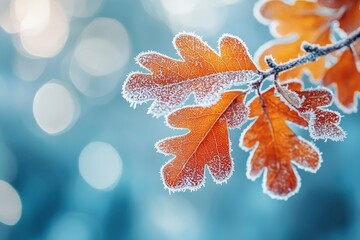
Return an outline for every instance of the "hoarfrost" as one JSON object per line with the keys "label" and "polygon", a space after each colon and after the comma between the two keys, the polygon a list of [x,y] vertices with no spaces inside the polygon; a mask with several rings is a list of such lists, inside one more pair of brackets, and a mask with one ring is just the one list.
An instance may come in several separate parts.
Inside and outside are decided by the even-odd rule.
{"label": "hoarfrost", "polygon": [[316,140],[321,139],[327,140],[328,139],[335,141],[342,141],[346,137],[346,133],[344,131],[339,125],[341,121],[341,115],[337,112],[322,108],[326,107],[332,104],[333,96],[329,89],[323,88],[319,88],[315,89],[305,90],[299,93],[300,96],[304,98],[304,102],[301,108],[296,109],[302,117],[308,122],[309,132],[311,137]]}
{"label": "hoarfrost", "polygon": [[247,119],[248,111],[247,107],[243,103],[246,93],[241,91],[227,91],[221,95],[222,100],[215,104],[209,107],[193,106],[188,106],[175,111],[167,117],[167,123],[170,127],[178,129],[184,128],[190,131],[183,135],[167,138],[157,143],[156,147],[158,151],[166,155],[170,154],[175,156],[164,165],[161,170],[161,177],[165,186],[170,192],[190,190],[196,190],[204,185],[205,181],[204,171],[207,166],[214,181],[218,184],[224,183],[229,179],[232,174],[234,164],[230,152],[231,152],[228,131],[227,127],[238,127]]}
{"label": "hoarfrost", "polygon": [[343,141],[346,136],[346,134],[342,128],[338,125],[341,117],[339,113],[329,110],[325,111],[321,109],[316,109],[318,110],[308,112],[304,114],[309,120],[309,128],[310,136],[314,139],[325,139],[325,140],[329,139],[335,141]]}
{"label": "hoarfrost", "polygon": [[152,100],[154,101],[150,107],[148,112],[157,116],[169,113],[172,110],[182,105],[187,98],[194,92],[195,101],[202,106],[208,106],[219,100],[221,93],[233,86],[237,86],[245,84],[258,77],[257,69],[250,56],[246,47],[242,41],[234,36],[224,35],[219,41],[220,56],[197,36],[183,32],[174,38],[174,45],[178,53],[182,60],[177,60],[155,52],[142,53],[137,57],[137,61],[141,66],[150,71],[150,73],[146,73],[136,72],[129,75],[123,87],[123,94],[124,98],[134,105]]}
{"label": "hoarfrost", "polygon": [[[156,84],[152,85],[151,82],[152,75],[148,75],[137,73],[130,76],[128,83],[124,89],[123,96],[132,104],[146,102],[150,100],[154,100],[149,109],[149,113],[156,115],[161,115],[166,114],[177,107],[181,106],[192,93],[194,93],[196,102],[203,106],[209,106],[219,100],[221,95],[226,89],[243,84],[255,78],[256,74],[252,71],[240,71],[236,72],[232,72],[213,74],[208,76],[190,79],[180,82],[167,84],[167,85]],[[173,78],[164,76],[161,82],[170,82]]]}
{"label": "hoarfrost", "polygon": [[249,112],[248,108],[244,103],[242,98],[240,101],[234,101],[224,113],[222,117],[226,119],[227,125],[231,129],[235,128],[239,128],[248,120]]}
{"label": "hoarfrost", "polygon": [[[283,99],[274,97],[274,88],[270,87],[266,91],[262,93],[263,101],[266,111],[265,113],[256,96],[249,104],[252,113],[250,117],[256,120],[245,129],[241,136],[240,147],[247,151],[251,150],[250,154],[247,161],[247,177],[253,181],[263,174],[263,191],[272,198],[285,200],[296,193],[300,186],[300,179],[294,166],[310,172],[316,172],[320,166],[321,162],[321,154],[317,148],[311,143],[295,135],[285,122],[290,121],[300,125],[306,125],[306,123],[296,111],[291,111],[290,109],[297,110],[294,106]],[[289,84],[287,89],[295,94],[299,94],[298,98],[305,101],[301,105],[306,104],[306,99],[296,91],[302,86],[295,82]]]}
{"label": "hoarfrost", "polygon": [[[326,109],[322,109],[331,105],[333,100],[333,96],[329,89],[324,88],[308,89],[300,91],[293,91],[287,87],[291,85],[280,85],[276,84],[276,88],[281,100],[291,109],[297,111],[302,118],[308,122],[308,129],[311,137],[316,140],[320,139],[337,141],[341,141],[347,136],[343,129],[339,126],[341,119],[341,115],[337,112]],[[302,84],[298,82],[292,82],[292,88],[297,84]]]}

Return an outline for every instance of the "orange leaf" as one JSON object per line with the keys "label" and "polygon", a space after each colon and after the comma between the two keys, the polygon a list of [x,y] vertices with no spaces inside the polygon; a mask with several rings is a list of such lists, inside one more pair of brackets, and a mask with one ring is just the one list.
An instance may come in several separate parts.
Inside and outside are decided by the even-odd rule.
{"label": "orange leaf", "polygon": [[[360,0],[354,0],[356,1],[352,1],[347,5],[347,9],[339,20],[340,26],[348,35],[357,29],[360,28]],[[355,42],[352,47],[353,53],[355,58],[354,59],[358,70],[360,73],[360,41]]]}
{"label": "orange leaf", "polygon": [[355,43],[351,46],[351,50],[353,51],[353,55],[356,67],[359,73],[360,71],[360,41],[359,41]]}
{"label": "orange leaf", "polygon": [[351,1],[347,1],[346,9],[344,13],[339,20],[340,26],[345,32],[349,34],[350,33],[354,31],[358,28],[360,27],[360,0],[353,0]]}
{"label": "orange leaf", "polygon": [[183,191],[187,189],[195,190],[201,187],[205,182],[204,178],[205,166],[207,165],[213,178],[216,183],[221,183],[226,182],[231,175],[233,170],[233,162],[230,155],[229,139],[227,127],[233,128],[241,126],[243,122],[247,120],[248,111],[243,102],[246,94],[245,92],[237,91],[230,91],[222,94],[220,101],[210,107],[205,108],[198,106],[185,107],[170,114],[167,119],[168,123],[171,127],[190,129],[187,134],[166,139],[161,141],[156,145],[158,150],[165,154],[171,154],[176,156],[165,164],[162,168],[161,172],[165,187],[172,191]]}
{"label": "orange leaf", "polygon": [[[265,24],[270,24],[271,32],[277,39],[269,42],[260,47],[255,57],[261,69],[267,69],[268,67],[264,59],[268,55],[272,55],[278,63],[283,63],[306,53],[301,48],[303,41],[314,44],[325,45],[331,43],[331,33],[330,31],[331,21],[335,19],[335,16],[331,14],[327,15],[323,14],[323,10],[316,2],[310,1],[296,1],[292,4],[288,4],[281,0],[274,0],[270,1],[261,1],[257,6],[257,18]],[[309,70],[312,76],[315,80],[319,80],[324,75],[325,69],[326,58],[321,58],[315,62],[311,62],[295,68],[283,73],[279,76],[281,80],[292,78],[299,78],[305,69]]]}
{"label": "orange leaf", "polygon": [[353,0],[318,0],[318,3],[321,5],[325,7],[337,9],[343,7],[345,5],[352,4]]}
{"label": "orange leaf", "polygon": [[[345,138],[346,134],[340,126],[341,117],[339,113],[323,108],[330,106],[333,101],[333,96],[330,90],[326,88],[307,89],[302,91],[289,89],[283,86],[277,85],[277,90],[281,96],[283,101],[289,105],[289,107],[297,111],[302,118],[307,121],[310,135],[314,140],[321,139],[337,141],[341,141]],[[295,88],[295,84],[291,84],[289,88]]]}
{"label": "orange leaf", "polygon": [[218,54],[197,36],[187,33],[182,33],[175,37],[173,43],[179,55],[182,59],[178,60],[153,52],[142,53],[137,58],[137,62],[142,66],[150,71],[150,74],[137,72],[130,74],[125,83],[123,89],[123,96],[133,105],[151,100],[155,100],[149,108],[149,113],[156,115],[165,114],[183,104],[190,94],[194,92],[196,102],[204,106],[209,106],[218,100],[221,93],[227,89],[234,85],[240,85],[245,83],[257,76],[257,68],[253,62],[244,43],[236,37],[228,35],[221,37],[219,41],[220,54]]}
{"label": "orange leaf", "polygon": [[328,86],[332,84],[336,85],[337,104],[344,112],[349,113],[357,111],[357,99],[356,95],[360,90],[360,72],[357,70],[352,53],[348,50],[343,53],[338,62],[328,70],[324,77],[323,82],[324,86]]}
{"label": "orange leaf", "polygon": [[[286,199],[297,192],[300,186],[300,179],[292,164],[294,164],[300,168],[315,173],[320,166],[321,161],[321,155],[316,147],[311,143],[295,135],[286,122],[288,121],[304,127],[308,126],[308,122],[306,121],[294,110],[290,106],[274,95],[275,88],[271,88],[262,93],[262,98],[256,97],[248,104],[251,112],[249,117],[256,119],[243,133],[240,146],[246,150],[253,149],[249,157],[248,162],[247,175],[249,179],[254,180],[259,177],[264,169],[263,184],[263,191],[275,199]],[[293,83],[287,86],[293,91],[300,90],[301,84],[297,83]]]}

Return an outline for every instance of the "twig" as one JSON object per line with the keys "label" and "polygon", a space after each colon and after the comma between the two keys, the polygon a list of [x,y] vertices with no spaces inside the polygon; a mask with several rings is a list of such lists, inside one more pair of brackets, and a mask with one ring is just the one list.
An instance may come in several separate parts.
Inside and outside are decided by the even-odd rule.
{"label": "twig", "polygon": [[304,51],[309,53],[300,57],[281,64],[277,64],[274,59],[270,56],[266,57],[266,61],[270,69],[266,71],[258,71],[259,77],[256,81],[252,82],[253,89],[259,88],[264,80],[273,75],[278,76],[282,72],[286,71],[295,67],[310,62],[315,62],[318,58],[346,47],[350,48],[352,44],[360,38],[360,28],[352,33],[346,38],[335,43],[324,46],[320,46],[307,43],[303,43],[302,47]]}

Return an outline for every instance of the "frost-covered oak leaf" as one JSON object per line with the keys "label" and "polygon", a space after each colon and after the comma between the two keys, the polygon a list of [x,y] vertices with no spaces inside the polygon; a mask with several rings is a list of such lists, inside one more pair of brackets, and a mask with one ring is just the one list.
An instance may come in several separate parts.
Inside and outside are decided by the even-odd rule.
{"label": "frost-covered oak leaf", "polygon": [[257,69],[245,45],[239,38],[228,35],[223,35],[219,40],[219,54],[207,45],[200,37],[187,33],[180,33],[174,39],[173,44],[177,52],[181,59],[174,59],[155,52],[148,52],[140,54],[137,58],[137,61],[141,66],[150,71],[150,73],[135,72],[129,75],[123,87],[123,95],[130,103],[134,105],[152,100],[154,100],[148,111],[156,116],[168,113],[183,104],[190,94],[194,93],[196,102],[203,106],[209,106],[218,100],[222,92],[234,85],[240,85],[245,83],[257,76]]}
{"label": "frost-covered oak leaf", "polygon": [[340,58],[339,61],[328,70],[323,79],[323,84],[326,86],[335,85],[336,87],[337,104],[344,112],[349,113],[357,111],[357,96],[360,91],[360,71],[356,67],[354,60],[354,57],[350,51],[346,50]]}
{"label": "frost-covered oak leaf", "polygon": [[[308,123],[304,118],[299,115],[297,111],[287,104],[274,94],[275,89],[272,87],[262,93],[261,98],[255,97],[249,104],[250,113],[249,117],[255,120],[242,134],[240,146],[246,150],[252,150],[247,163],[247,175],[250,180],[256,180],[264,171],[263,182],[263,191],[273,198],[280,199],[286,199],[296,193],[300,186],[300,178],[294,166],[295,165],[300,168],[315,173],[320,166],[321,161],[321,155],[316,147],[311,143],[297,136],[288,126],[286,122],[291,122],[303,127],[307,127]],[[298,83],[295,88],[302,87]],[[290,85],[289,89],[295,90]]]}
{"label": "frost-covered oak leaf", "polygon": [[342,141],[346,135],[342,128],[339,126],[341,119],[341,115],[337,112],[325,109],[333,103],[333,95],[329,89],[325,88],[308,89],[302,90],[302,84],[299,82],[294,82],[285,86],[283,85],[277,85],[276,89],[284,103],[288,104],[290,108],[297,111],[302,118],[307,121],[307,126],[311,137],[316,140],[319,139],[338,141]]}
{"label": "frost-covered oak leaf", "polygon": [[235,128],[239,127],[247,120],[248,114],[248,110],[244,104],[244,100],[246,93],[241,91],[229,91],[222,94],[220,100],[215,104],[209,107],[193,106],[188,106],[171,113],[167,118],[167,123],[174,128],[180,128],[190,130],[187,134],[162,140],[156,144],[157,149],[164,154],[176,155],[162,167],[161,174],[165,187],[171,191],[176,191],[195,190],[204,185],[205,181],[204,176],[205,170],[205,166],[207,166],[215,182],[220,183],[226,182],[231,175],[233,170],[233,162],[230,155],[230,146],[228,132],[228,128]]}
{"label": "frost-covered oak leaf", "polygon": [[[271,1],[260,1],[255,8],[255,13],[259,21],[270,26],[271,33],[276,39],[269,42],[260,47],[255,56],[256,61],[258,62],[261,69],[267,69],[268,66],[265,60],[265,56],[272,55],[276,62],[283,63],[296,58],[300,55],[306,54],[302,49],[302,45],[304,41],[313,44],[326,45],[331,43],[331,21],[337,18],[334,12],[325,11],[323,7],[319,6],[316,1],[295,1],[291,4],[281,0],[273,0]],[[314,80],[318,80],[322,77],[326,70],[326,58],[324,57],[314,62],[307,63],[292,69],[279,75],[279,79],[283,80],[295,78],[300,78],[304,70],[309,71]]]}

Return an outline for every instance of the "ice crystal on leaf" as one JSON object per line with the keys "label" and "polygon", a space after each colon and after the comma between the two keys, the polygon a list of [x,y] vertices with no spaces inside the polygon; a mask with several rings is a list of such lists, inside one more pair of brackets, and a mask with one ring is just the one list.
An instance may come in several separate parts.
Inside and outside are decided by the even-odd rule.
{"label": "ice crystal on leaf", "polygon": [[[275,89],[272,87],[261,94],[261,98],[257,97],[249,103],[250,115],[250,119],[257,119],[243,133],[240,146],[246,150],[253,149],[249,157],[248,162],[247,177],[253,180],[260,176],[261,172],[264,171],[263,182],[263,186],[264,192],[277,199],[286,199],[297,191],[299,187],[300,181],[299,177],[293,165],[294,164],[303,169],[312,172],[316,172],[320,165],[321,161],[321,156],[318,149],[311,143],[297,136],[289,127],[286,122],[288,121],[304,127],[308,125],[307,121],[300,116],[297,111],[292,109],[290,106],[274,95]],[[300,87],[300,84],[296,83],[290,87]]]}
{"label": "ice crystal on leaf", "polygon": [[333,100],[333,95],[328,89],[324,88],[311,89],[301,90],[302,86],[301,82],[294,82],[285,87],[277,84],[277,91],[280,91],[281,99],[297,112],[303,119],[307,121],[307,125],[311,137],[316,140],[319,139],[338,141],[344,139],[346,135],[342,128],[339,126],[341,118],[340,114],[334,111],[328,110],[323,108],[332,104]]}
{"label": "ice crystal on leaf", "polygon": [[173,43],[179,55],[182,59],[178,60],[153,52],[142,53],[137,58],[138,63],[152,73],[144,73],[136,72],[129,75],[123,88],[123,95],[130,103],[135,104],[145,102],[150,100],[154,101],[149,109],[149,113],[156,115],[161,115],[166,114],[177,107],[181,106],[191,93],[195,94],[196,102],[204,106],[208,106],[216,102],[223,91],[235,85],[239,85],[247,83],[255,77],[257,69],[250,56],[246,47],[241,40],[236,37],[229,35],[224,35],[219,41],[219,45],[220,53],[218,54],[197,36],[187,33],[183,33],[176,36]]}
{"label": "ice crystal on leaf", "polygon": [[[307,70],[316,81],[322,79],[325,86],[336,84],[338,102],[346,109],[356,110],[355,94],[360,90],[358,64],[360,30],[350,34],[353,29],[360,24],[359,17],[350,17],[359,10],[360,0],[352,1],[341,0],[301,1],[296,0],[289,3],[280,0],[262,1],[257,5],[258,18],[271,25],[273,33],[278,39],[262,47],[257,54],[262,71],[255,65],[245,45],[239,38],[229,35],[223,35],[219,40],[219,54],[211,48],[199,37],[188,33],[181,33],[175,37],[173,43],[180,59],[174,59],[159,53],[151,52],[142,53],[137,58],[137,63],[150,72],[136,72],[129,75],[123,86],[123,97],[133,105],[153,101],[148,112],[156,116],[165,115],[166,123],[172,128],[189,130],[186,134],[161,140],[156,145],[157,151],[173,157],[161,168],[161,175],[165,188],[172,192],[198,189],[204,185],[206,167],[216,183],[225,183],[233,172],[234,164],[230,154],[231,150],[228,129],[239,128],[249,119],[253,121],[242,133],[239,146],[251,153],[247,162],[247,177],[253,180],[257,178],[263,173],[263,191],[276,199],[286,199],[296,193],[300,186],[300,178],[295,167],[315,173],[319,168],[322,161],[320,152],[314,144],[296,135],[288,125],[288,121],[308,130],[311,138],[338,141],[347,137],[340,125],[341,117],[337,112],[327,109],[333,102],[333,94],[326,88],[304,89],[300,81],[303,71]],[[331,36],[331,25],[335,20],[339,20],[339,25],[348,37],[333,44]],[[181,107],[192,93],[195,98],[195,105]],[[323,56],[341,57],[331,67]],[[264,80],[271,80],[273,84],[266,91],[261,91]],[[257,96],[246,102],[247,93],[256,91]],[[246,90],[228,90],[239,85],[247,86]],[[358,22],[352,24],[351,19]],[[346,47],[349,49],[337,51]]]}
{"label": "ice crystal on leaf", "polygon": [[[296,58],[300,55],[307,54],[300,48],[303,42],[322,46],[334,42],[333,31],[340,31],[340,35],[345,38],[347,34],[350,34],[360,27],[360,0],[295,0],[287,3],[281,0],[275,0],[269,1],[263,0],[258,3],[255,12],[258,19],[264,23],[269,25],[272,33],[276,39],[261,46],[255,55],[261,69],[268,69],[264,56],[272,55],[277,62],[284,62]],[[312,79],[327,86],[333,84],[337,87],[336,103],[345,113],[357,112],[357,102],[356,93],[359,92],[360,58],[360,42],[358,41],[350,46],[350,50],[335,53],[332,57],[338,60],[334,66],[328,66],[328,59],[322,58],[293,69],[279,76],[279,80],[286,80],[290,78],[300,78],[305,69]],[[331,29],[334,23],[338,23],[338,28]]]}
{"label": "ice crystal on leaf", "polygon": [[245,97],[245,93],[241,91],[230,91],[222,94],[221,98],[217,103],[210,107],[192,106],[185,107],[170,114],[167,119],[168,124],[172,127],[177,128],[184,128],[190,130],[187,134],[170,138],[160,141],[157,145],[158,150],[163,153],[175,155],[176,156],[163,166],[161,173],[165,187],[172,191],[179,191],[188,189],[193,190],[201,187],[204,183],[204,178],[205,166],[208,166],[210,172],[213,178],[216,183],[223,183],[231,176],[233,169],[233,162],[230,155],[230,148],[228,132],[228,128],[240,127],[243,122],[247,120],[248,111],[243,102]]}

